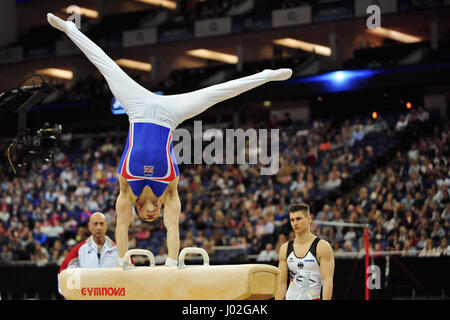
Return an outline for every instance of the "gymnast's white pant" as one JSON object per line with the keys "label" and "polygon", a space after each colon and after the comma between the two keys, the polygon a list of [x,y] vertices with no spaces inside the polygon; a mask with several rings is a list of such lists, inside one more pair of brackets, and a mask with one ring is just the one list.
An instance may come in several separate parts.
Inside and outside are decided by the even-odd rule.
{"label": "gymnast's white pant", "polygon": [[253,75],[226,82],[188,93],[163,96],[154,94],[137,83],[132,79],[110,58],[106,55],[104,51],[77,29],[73,22],[65,22],[67,27],[66,34],[82,51],[87,57],[99,70],[106,80],[114,96],[123,106],[128,116],[130,122],[150,122],[167,127],[173,130],[182,122],[199,114],[215,104],[233,97],[270,81],[283,80],[288,79],[293,72],[289,69],[265,70]]}

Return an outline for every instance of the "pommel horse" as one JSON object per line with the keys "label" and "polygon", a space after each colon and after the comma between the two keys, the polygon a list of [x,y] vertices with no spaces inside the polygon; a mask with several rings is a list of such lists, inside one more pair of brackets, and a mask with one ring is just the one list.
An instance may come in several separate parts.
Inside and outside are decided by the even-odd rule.
{"label": "pommel horse", "polygon": [[[59,275],[61,291],[65,298],[71,300],[245,300],[261,300],[273,298],[280,284],[280,269],[271,265],[259,264],[219,265],[210,266],[208,253],[204,249],[192,247],[181,249],[178,267],[155,266],[155,257],[150,251],[141,249],[131,249],[125,254],[123,268],[73,268],[62,271]],[[201,254],[203,258],[203,265],[193,265],[187,266],[184,261],[186,254]],[[135,266],[130,263],[132,255],[143,255],[148,257],[150,261],[150,266]]]}

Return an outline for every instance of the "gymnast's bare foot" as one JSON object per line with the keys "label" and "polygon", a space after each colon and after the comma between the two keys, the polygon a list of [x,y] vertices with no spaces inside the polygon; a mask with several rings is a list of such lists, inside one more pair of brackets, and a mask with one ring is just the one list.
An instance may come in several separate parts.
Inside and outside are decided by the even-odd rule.
{"label": "gymnast's bare foot", "polygon": [[48,13],[47,15],[47,19],[50,24],[51,25],[55,28],[61,31],[66,32],[71,25],[75,26],[75,24],[73,22],[69,21],[65,21],[56,16],[51,13]]}
{"label": "gymnast's bare foot", "polygon": [[269,76],[272,80],[277,81],[281,81],[289,79],[292,75],[293,71],[291,69],[287,68],[283,68],[274,70],[270,69],[266,69],[262,72],[265,72],[270,74]]}

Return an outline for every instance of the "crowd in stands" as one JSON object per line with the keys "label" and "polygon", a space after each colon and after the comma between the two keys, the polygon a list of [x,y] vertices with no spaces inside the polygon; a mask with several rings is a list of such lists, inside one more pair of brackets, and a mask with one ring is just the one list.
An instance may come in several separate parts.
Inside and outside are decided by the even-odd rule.
{"label": "crowd in stands", "polygon": [[[449,151],[450,127],[446,123],[442,129],[435,127],[429,136],[424,136],[424,131],[432,129],[426,125],[429,118],[429,113],[420,108],[418,112],[400,116],[395,126],[397,133],[414,143],[405,152],[397,151],[394,159],[383,169],[378,167],[375,173],[355,196],[340,198],[333,204],[324,206],[316,217],[320,220],[370,224],[370,244],[373,251],[396,251],[405,256],[437,256],[450,254],[450,248],[447,243],[450,219],[449,186],[450,188]],[[332,242],[335,253],[344,252],[364,252],[363,229],[348,228],[320,227],[319,223],[315,228],[316,232]]]}
{"label": "crowd in stands", "polygon": [[[342,122],[332,119],[318,119],[305,122],[292,120],[287,112],[282,119],[273,118],[268,124],[259,123],[260,127],[280,127],[280,171],[274,176],[260,175],[260,165],[180,165],[179,193],[182,204],[180,223],[181,248],[191,246],[201,247],[208,251],[212,258],[222,262],[252,254],[259,261],[277,260],[279,245],[293,237],[288,214],[288,206],[295,201],[309,203],[315,221],[339,221],[370,224],[370,241],[374,251],[401,251],[406,255],[430,256],[449,254],[447,242],[450,216],[449,126],[433,122],[428,112],[420,108],[405,114],[388,114],[375,120],[357,117]],[[125,132],[115,135],[64,136],[52,165],[37,163],[13,176],[2,172],[0,178],[0,261],[34,261],[38,264],[53,263],[60,264],[72,247],[89,236],[87,221],[92,213],[99,211],[105,214],[108,224],[107,233],[113,240],[116,220],[115,203],[119,190],[116,172],[126,137]],[[161,263],[165,258],[165,230],[161,219],[151,224],[143,223],[135,216],[129,234],[129,248],[145,248],[151,250]],[[363,250],[362,229],[324,226],[313,222],[312,231],[330,242],[336,254],[343,252],[357,252]],[[229,250],[230,247],[239,248],[245,250]]]}

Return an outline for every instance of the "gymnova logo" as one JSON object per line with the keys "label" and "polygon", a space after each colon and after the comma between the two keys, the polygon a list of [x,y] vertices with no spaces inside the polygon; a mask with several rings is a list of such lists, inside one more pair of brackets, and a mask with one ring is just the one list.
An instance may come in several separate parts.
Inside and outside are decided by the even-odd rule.
{"label": "gymnova logo", "polygon": [[81,294],[84,296],[125,296],[125,288],[103,287],[87,287],[85,288],[81,288]]}
{"label": "gymnova logo", "polygon": [[[259,168],[261,175],[274,175],[278,173],[279,167],[279,129],[257,129],[250,128],[245,131],[242,129],[224,129],[210,128],[203,131],[202,121],[194,121],[193,131],[183,128],[177,128],[173,134],[173,152],[178,164],[226,164],[253,165]],[[270,147],[270,156],[269,153],[269,145]]]}

